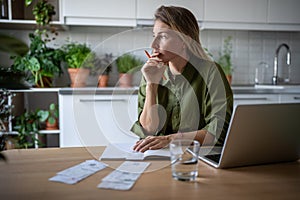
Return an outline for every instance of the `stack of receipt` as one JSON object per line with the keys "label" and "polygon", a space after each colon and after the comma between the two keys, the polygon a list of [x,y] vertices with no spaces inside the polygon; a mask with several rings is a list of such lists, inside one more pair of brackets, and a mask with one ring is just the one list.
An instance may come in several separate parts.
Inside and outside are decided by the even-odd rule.
{"label": "stack of receipt", "polygon": [[150,164],[149,162],[142,162],[124,161],[118,168],[102,179],[102,181],[98,186],[98,188],[110,189],[119,190],[127,190],[131,189],[135,182]]}
{"label": "stack of receipt", "polygon": [[86,160],[86,161],[74,166],[59,172],[53,177],[49,179],[49,181],[53,181],[60,182],[68,184],[74,184],[97,172],[107,167],[108,166],[104,163],[94,160]]}

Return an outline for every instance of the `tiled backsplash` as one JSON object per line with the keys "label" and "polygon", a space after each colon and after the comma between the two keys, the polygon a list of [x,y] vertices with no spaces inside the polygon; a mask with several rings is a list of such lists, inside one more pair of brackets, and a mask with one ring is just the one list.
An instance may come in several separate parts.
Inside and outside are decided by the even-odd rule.
{"label": "tiled backsplash", "polygon": [[[300,83],[300,32],[274,32],[252,31],[205,30],[201,32],[201,39],[203,46],[207,48],[217,60],[220,51],[223,45],[222,42],[228,35],[232,36],[233,51],[232,55],[232,59],[234,67],[233,84],[254,84],[255,70],[261,62],[267,63],[268,68],[265,68],[265,80],[270,83],[273,72],[273,65],[276,48],[282,43],[286,43],[290,46],[292,59],[290,77],[292,82]],[[101,27],[70,27],[68,30],[59,32],[57,39],[50,44],[53,46],[59,46],[65,43],[67,39],[79,42],[87,42],[98,53],[112,53],[117,56],[125,52],[135,51],[137,55],[146,60],[142,50],[149,47],[152,37],[152,28],[142,28],[136,29]],[[19,38],[24,41],[29,43],[28,34],[33,31],[23,30],[0,30],[0,32],[12,35]],[[283,77],[287,76],[288,70],[285,64],[285,57],[286,49],[281,49],[279,56],[279,65],[284,66],[279,68],[279,75]],[[9,66],[11,62],[8,55],[4,53],[0,53],[0,65],[5,66]],[[117,73],[115,68],[111,75],[110,85],[114,85],[117,80]],[[137,80],[134,84],[138,84]],[[137,74],[137,79],[140,77]]]}
{"label": "tiled backsplash", "polygon": [[[235,84],[253,84],[255,76],[255,69],[263,67],[260,63],[264,61],[268,66],[265,71],[265,81],[270,82],[273,74],[274,58],[277,47],[282,43],[288,44],[291,50],[291,59],[290,78],[291,82],[300,82],[300,32],[273,32],[251,31],[229,31],[207,30],[202,32],[201,38],[203,45],[209,49],[214,55],[218,56],[218,50],[219,52],[221,42],[228,36],[232,35],[233,51],[232,58],[234,67],[233,82]],[[279,77],[285,77],[288,75],[288,68],[286,64],[286,51],[283,47],[280,52],[279,57],[279,66]]]}

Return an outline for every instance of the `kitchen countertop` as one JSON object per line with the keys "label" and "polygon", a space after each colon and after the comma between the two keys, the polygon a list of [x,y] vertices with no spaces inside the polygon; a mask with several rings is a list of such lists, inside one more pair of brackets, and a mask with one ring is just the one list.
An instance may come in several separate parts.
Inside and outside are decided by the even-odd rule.
{"label": "kitchen countertop", "polygon": [[234,94],[300,94],[300,85],[232,85],[232,89]]}
{"label": "kitchen countertop", "polygon": [[90,87],[87,87],[83,88],[62,88],[59,90],[59,94],[64,95],[74,95],[72,94],[79,95],[93,95],[97,94],[106,95],[110,95],[115,94],[120,95],[137,94],[138,92],[138,87],[123,88],[119,87],[110,87],[100,88]]}
{"label": "kitchen countertop", "polygon": [[[300,85],[284,85],[286,86],[280,85],[276,86],[268,85],[232,85],[232,89],[234,94],[300,94]],[[108,95],[115,94],[120,95],[133,94],[137,94],[138,92],[138,87],[124,88],[115,87],[97,88],[92,87],[90,88],[86,87],[88,88],[63,88],[59,89],[59,94],[64,95],[69,95],[76,94],[80,95],[89,94],[97,94]]]}
{"label": "kitchen countertop", "polygon": [[[84,88],[35,88],[20,90],[11,90],[14,92],[57,92],[62,95],[66,95],[79,94],[77,95],[92,94],[110,95],[114,94],[119,95],[137,94],[138,92],[138,87],[123,88],[117,87],[96,88],[94,87],[86,87]],[[234,94],[238,95],[239,94],[300,94],[300,85],[279,85],[275,86],[269,85],[232,85],[232,89]]]}

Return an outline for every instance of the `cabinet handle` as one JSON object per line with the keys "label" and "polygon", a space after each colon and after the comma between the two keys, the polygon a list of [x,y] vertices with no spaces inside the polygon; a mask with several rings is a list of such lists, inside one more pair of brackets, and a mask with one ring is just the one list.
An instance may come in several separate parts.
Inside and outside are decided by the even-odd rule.
{"label": "cabinet handle", "polygon": [[234,100],[267,100],[269,99],[265,98],[261,97],[263,98],[234,98]]}
{"label": "cabinet handle", "polygon": [[294,100],[300,100],[300,97],[294,97]]}
{"label": "cabinet handle", "polygon": [[82,103],[89,102],[125,102],[128,100],[122,99],[80,99],[80,102],[84,102]]}

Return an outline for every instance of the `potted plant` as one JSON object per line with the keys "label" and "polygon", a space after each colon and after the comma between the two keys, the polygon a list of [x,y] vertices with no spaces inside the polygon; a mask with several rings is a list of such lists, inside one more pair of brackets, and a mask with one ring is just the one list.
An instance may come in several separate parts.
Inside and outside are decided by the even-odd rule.
{"label": "potted plant", "polygon": [[9,104],[9,98],[12,100],[15,95],[15,94],[8,90],[4,89],[2,89],[2,90],[0,93],[0,151],[4,150],[5,149],[9,149],[13,148],[9,145],[12,141],[12,139],[8,134],[10,130],[9,129],[9,123],[13,118],[12,111],[14,107],[14,106]]}
{"label": "potted plant", "polygon": [[86,44],[72,43],[68,43],[62,47],[65,55],[64,59],[68,66],[68,71],[70,75],[71,81],[71,87],[84,87],[86,84],[86,80],[89,75],[90,71],[90,69],[94,67],[95,65],[95,55],[91,50]]}
{"label": "potted plant", "polygon": [[46,41],[43,40],[41,35],[37,34],[30,33],[29,36],[31,43],[30,42],[29,52],[24,56],[17,56],[13,57],[14,61],[12,68],[15,71],[19,71],[23,72],[27,75],[26,79],[32,84],[33,84],[37,87],[52,87],[52,81],[53,77],[62,73],[62,70],[60,64],[63,57],[63,50],[57,49],[47,47]]}
{"label": "potted plant", "polygon": [[[46,27],[51,21],[52,17],[55,13],[54,6],[49,3],[45,0],[40,0],[34,7],[33,11],[38,27],[34,33],[29,33],[30,45],[28,53],[24,56],[13,56],[14,62],[12,69],[15,71],[19,71],[27,73],[27,80],[33,85],[37,87],[48,87],[52,86],[52,81],[53,77],[62,73],[62,70],[60,64],[63,57],[63,53],[60,49],[56,49],[48,47],[47,43],[55,39],[57,32],[53,30],[51,32],[56,35],[50,39],[49,33],[47,31]],[[25,5],[30,5],[33,0],[27,0]]]}
{"label": "potted plant", "polygon": [[102,58],[96,58],[95,65],[93,69],[92,67],[91,74],[98,77],[97,80],[97,86],[100,87],[107,87],[109,79],[109,75],[112,69],[112,63],[111,65],[113,58],[112,53],[110,54],[104,54],[106,55]]}
{"label": "potted plant", "polygon": [[[7,145],[7,135],[4,133],[8,131],[7,128],[6,124],[10,119],[10,115],[12,119],[13,118],[12,113],[13,106],[8,105],[8,98],[13,96],[15,95],[5,89],[10,88],[14,88],[11,84],[15,82],[20,82],[17,80],[22,79],[22,75],[18,73],[16,74],[7,69],[0,69],[0,83],[2,91],[0,94],[0,156],[0,160],[6,160],[6,158],[1,152],[1,151],[5,149]],[[26,54],[28,52],[28,48],[26,44],[19,40],[10,36],[2,34],[0,34],[0,51],[6,52],[21,56]],[[15,81],[9,81],[11,77],[12,78],[16,77],[17,76],[18,77],[13,80]]]}
{"label": "potted plant", "polygon": [[28,112],[30,111],[26,111],[21,115],[16,117],[15,119],[15,123],[14,130],[18,132],[17,141],[17,148],[30,148],[34,147],[36,142],[39,146],[41,143],[38,137],[39,133],[40,125],[40,116],[38,115],[38,111],[34,111]]}
{"label": "potted plant", "polygon": [[39,110],[37,113],[37,114],[40,118],[40,122],[45,122],[46,127],[44,128],[47,130],[58,130],[58,119],[59,115],[58,108],[57,104],[53,103],[51,103],[48,110]]}
{"label": "potted plant", "polygon": [[232,44],[231,42],[232,38],[233,37],[229,36],[224,40],[224,45],[222,53],[220,50],[219,55],[218,64],[220,64],[226,76],[229,83],[231,84],[232,80],[232,77],[233,67],[231,59],[232,48]]}
{"label": "potted plant", "polygon": [[117,63],[117,67],[119,74],[119,86],[122,87],[131,87],[132,85],[132,73],[134,72],[133,68],[134,69],[142,65],[143,63],[142,61],[138,59],[134,56],[130,54],[125,54],[117,58],[116,63]]}
{"label": "potted plant", "polygon": [[[44,26],[50,24],[50,23],[52,20],[52,16],[56,14],[55,10],[53,5],[47,2],[49,1],[45,0],[41,0],[34,6],[33,10],[33,14],[35,17],[35,18],[37,25]],[[25,3],[26,6],[29,6],[32,2],[32,0],[26,0]]]}

